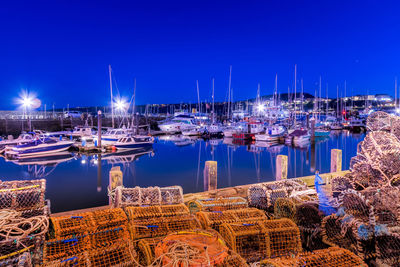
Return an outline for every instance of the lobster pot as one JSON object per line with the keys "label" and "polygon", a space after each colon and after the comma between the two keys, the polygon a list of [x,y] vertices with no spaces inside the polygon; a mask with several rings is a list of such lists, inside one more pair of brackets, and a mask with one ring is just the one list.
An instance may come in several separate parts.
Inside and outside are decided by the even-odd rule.
{"label": "lobster pot", "polygon": [[183,190],[181,186],[172,186],[170,187],[164,187],[160,188],[161,196],[161,205],[167,205],[180,204],[184,202],[183,197]]}
{"label": "lobster pot", "polygon": [[31,254],[29,252],[25,252],[12,256],[8,257],[0,256],[0,266],[11,266],[26,267],[30,267],[34,266],[32,264]]}
{"label": "lobster pot", "polygon": [[332,178],[330,183],[331,183],[332,196],[335,198],[337,198],[341,193],[341,192],[345,191],[349,189],[353,189],[353,185],[349,178],[340,176],[337,176]]}
{"label": "lobster pot", "polygon": [[155,257],[158,258],[162,256],[161,263],[164,266],[189,266],[187,267],[196,266],[217,266],[223,263],[228,254],[228,249],[223,240],[219,237],[217,233],[201,230],[197,230],[195,231],[186,231],[174,233],[167,236],[162,241],[158,243],[155,249]]}
{"label": "lobster pot", "polygon": [[71,235],[82,235],[95,230],[95,223],[93,219],[93,212],[85,212],[87,213],[82,213],[71,216],[67,216],[53,217],[50,218],[51,224],[51,231],[50,235],[55,237],[59,239]]}
{"label": "lobster pot", "polygon": [[83,252],[66,258],[63,258],[49,262],[44,263],[43,267],[44,266],[49,267],[69,267],[73,266],[84,267],[89,267],[91,266],[87,252]]}
{"label": "lobster pot", "polygon": [[183,204],[177,204],[175,205],[152,206],[144,207],[126,207],[125,209],[127,216],[128,214],[129,221],[149,219],[152,218],[169,217],[174,216],[189,215],[189,209]]}
{"label": "lobster pot", "polygon": [[307,185],[303,181],[296,179],[288,179],[290,180],[285,180],[267,183],[261,183],[253,185],[248,188],[248,192],[249,206],[258,208],[266,210],[270,210],[274,207],[275,201],[279,198],[285,198],[289,196],[294,192],[299,192],[308,190]]}
{"label": "lobster pot", "polygon": [[119,227],[113,228],[104,229],[100,231],[93,233],[89,234],[90,238],[91,249],[92,248],[96,248],[107,247],[120,242],[124,240],[128,240],[130,236],[126,226],[124,225],[120,225]]}
{"label": "lobster pot", "polygon": [[135,261],[136,253],[130,240],[125,241],[117,243],[109,247],[93,250],[89,252],[89,258],[91,266],[101,267],[116,266],[133,266]]}
{"label": "lobster pot", "polygon": [[137,250],[139,262],[141,265],[146,266],[151,265],[151,264],[155,259],[155,248],[159,242],[163,240],[164,237],[158,237],[156,238],[148,238],[139,240],[137,244]]}
{"label": "lobster pot", "polygon": [[90,248],[90,239],[88,235],[72,235],[74,236],[69,236],[62,239],[56,239],[50,240],[44,243],[43,252],[43,263],[45,264],[57,260],[70,258],[87,250]]}
{"label": "lobster pot", "polygon": [[267,248],[266,254],[268,258],[278,257],[282,256],[291,255],[296,255],[302,251],[302,247],[301,243],[300,232],[298,228],[294,222],[288,219],[279,219],[275,220],[271,220],[263,221],[262,224],[266,238],[266,250]]}
{"label": "lobster pot", "polygon": [[220,226],[220,233],[222,237],[226,242],[230,249],[237,253],[247,261],[252,262],[265,258],[267,255],[267,238],[265,234],[265,230],[263,226],[259,223],[225,223]]}
{"label": "lobster pot", "polygon": [[46,205],[45,200],[46,181],[43,179],[38,180],[0,182],[0,209],[10,209],[18,211],[31,210],[41,209]]}
{"label": "lobster pot", "polygon": [[127,216],[124,211],[120,208],[116,208],[112,209],[108,209],[95,211],[92,214],[93,221],[96,228],[96,231],[100,231],[103,229],[111,228],[116,227],[127,224],[128,220]]}
{"label": "lobster pot", "polygon": [[275,201],[274,208],[274,217],[278,219],[281,218],[287,218],[293,220],[295,219],[296,209],[296,204],[292,199],[288,198],[279,198]]}
{"label": "lobster pot", "polygon": [[381,225],[377,227],[380,231],[375,238],[375,242],[377,257],[377,261],[383,265],[384,264],[391,266],[399,266],[400,262],[400,235],[397,230],[385,229],[385,226]]}
{"label": "lobster pot", "polygon": [[371,206],[368,204],[366,196],[362,193],[351,189],[347,189],[349,190],[342,192],[340,196],[339,197],[339,201],[340,207],[342,207],[345,213],[349,215],[351,215],[360,220],[366,222],[368,222],[371,214],[373,213],[372,210]]}
{"label": "lobster pot", "polygon": [[218,231],[221,224],[226,223],[241,222],[258,221],[263,220],[267,220],[267,217],[263,211],[253,208],[246,208],[244,209],[230,210],[222,211],[204,212],[200,212],[196,213],[196,216],[199,220],[201,224],[204,229],[211,228]]}
{"label": "lobster pot", "polygon": [[189,208],[192,213],[200,211],[222,211],[234,209],[240,209],[249,207],[247,202],[244,198],[238,197],[229,197],[227,198],[219,198],[201,199],[193,200],[188,202],[188,204]]}
{"label": "lobster pot", "polygon": [[367,267],[367,265],[358,257],[348,250],[336,247],[326,248],[328,249],[317,250],[313,252],[305,252],[300,254],[295,257],[283,257],[268,259],[261,261],[260,266],[265,267],[285,267],[289,266],[296,267],[312,267],[316,266],[333,267]]}
{"label": "lobster pot", "polygon": [[119,185],[115,190],[115,201],[114,206],[118,207],[137,206],[141,206],[166,205],[179,204],[183,203],[183,189],[179,186],[174,186],[159,188],[161,187],[154,187],[140,188],[142,187],[126,188]]}
{"label": "lobster pot", "polygon": [[189,215],[190,213],[188,207],[184,204],[177,204],[173,205],[164,205],[160,206],[160,211],[161,209],[162,216],[167,217],[174,216]]}
{"label": "lobster pot", "polygon": [[31,209],[20,211],[21,213],[21,217],[25,218],[29,218],[37,216],[44,216],[49,217],[50,215],[50,211],[49,200],[45,201],[46,205],[42,207],[34,209]]}
{"label": "lobster pot", "polygon": [[160,206],[150,206],[148,207],[126,207],[125,210],[126,213],[130,222],[133,221],[138,220],[142,220],[162,217],[162,212]]}
{"label": "lobster pot", "polygon": [[167,225],[168,233],[171,233],[186,230],[200,229],[202,227],[201,226],[198,220],[193,216],[189,215],[184,215],[186,216],[180,216],[174,217],[164,218],[164,223]]}

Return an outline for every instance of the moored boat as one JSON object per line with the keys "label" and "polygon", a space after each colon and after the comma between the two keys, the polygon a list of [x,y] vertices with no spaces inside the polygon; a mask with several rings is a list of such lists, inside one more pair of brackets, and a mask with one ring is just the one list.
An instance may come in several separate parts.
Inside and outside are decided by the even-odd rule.
{"label": "moored boat", "polygon": [[274,142],[278,142],[281,137],[283,137],[286,132],[286,128],[283,126],[278,125],[274,125],[267,128],[265,133],[263,134],[256,134],[255,136],[255,140],[257,141]]}
{"label": "moored boat", "polygon": [[146,136],[132,135],[129,134],[121,138],[116,142],[114,144],[115,148],[120,149],[131,149],[131,150],[135,149],[139,149],[145,147],[149,147],[153,145],[154,143],[154,138],[150,136]]}
{"label": "moored boat", "polygon": [[35,157],[39,155],[43,155],[55,153],[67,150],[73,145],[74,141],[65,141],[48,138],[38,139],[25,144],[15,146],[5,152],[5,156],[13,158],[20,158]]}

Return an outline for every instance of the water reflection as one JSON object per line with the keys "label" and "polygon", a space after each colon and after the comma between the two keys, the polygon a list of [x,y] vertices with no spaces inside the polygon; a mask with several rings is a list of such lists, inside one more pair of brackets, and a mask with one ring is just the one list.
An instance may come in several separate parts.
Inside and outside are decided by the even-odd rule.
{"label": "water reflection", "polygon": [[294,177],[312,175],[318,170],[322,173],[329,172],[330,166],[330,150],[334,148],[343,149],[343,169],[348,169],[350,158],[356,154],[357,144],[364,138],[364,134],[354,134],[344,131],[342,132],[332,132],[330,137],[322,139],[316,139],[314,144],[305,144],[298,147],[279,144],[272,145],[260,142],[251,142],[226,138],[222,139],[208,140],[178,136],[166,136],[160,137],[151,149],[110,153],[99,155],[89,155],[66,153],[39,159],[29,159],[10,162],[0,159],[0,169],[4,180],[42,178],[47,178],[47,197],[52,201],[52,212],[103,205],[108,204],[107,190],[109,170],[114,166],[120,166],[124,176],[124,185],[128,187],[141,186],[160,186],[181,185],[186,193],[204,191],[204,169],[206,160],[214,160],[218,162],[218,178],[213,184],[219,188],[245,184],[275,180],[276,168],[276,157],[280,154],[288,156],[288,178]]}

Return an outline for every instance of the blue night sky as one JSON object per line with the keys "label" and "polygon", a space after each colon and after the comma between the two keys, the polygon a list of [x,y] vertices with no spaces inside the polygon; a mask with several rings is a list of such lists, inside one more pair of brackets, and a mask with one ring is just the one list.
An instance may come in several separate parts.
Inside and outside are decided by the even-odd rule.
{"label": "blue night sky", "polygon": [[109,104],[108,64],[112,65],[120,95],[129,97],[133,89],[133,78],[137,78],[137,103],[178,103],[182,101],[197,101],[195,81],[199,79],[201,100],[211,99],[211,78],[215,77],[216,101],[225,101],[227,93],[229,65],[233,66],[232,84],[234,100],[256,97],[257,83],[261,83],[261,94],[272,94],[276,72],[278,76],[278,88],[280,92],[287,92],[287,87],[293,85],[294,63],[298,66],[298,79],[303,78],[306,92],[314,93],[321,74],[324,88],[329,83],[330,97],[336,97],[336,84],[343,91],[344,80],[347,80],[348,94],[379,93],[394,94],[394,77],[400,74],[400,1],[215,1],[149,1],[26,1],[3,1],[0,11],[0,87],[2,94],[1,109],[15,109],[14,98],[24,88],[36,93],[41,100],[49,106],[55,103],[56,107],[75,106],[100,106]]}

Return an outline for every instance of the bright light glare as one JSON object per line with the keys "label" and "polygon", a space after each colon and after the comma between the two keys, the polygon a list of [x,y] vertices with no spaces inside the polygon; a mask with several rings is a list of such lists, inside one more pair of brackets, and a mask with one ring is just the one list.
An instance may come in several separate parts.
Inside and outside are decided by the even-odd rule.
{"label": "bright light glare", "polygon": [[37,108],[41,105],[40,100],[36,98],[37,97],[33,94],[31,94],[26,91],[22,91],[19,95],[19,98],[17,99],[17,103],[22,106],[21,107],[26,109]]}
{"label": "bright light glare", "polygon": [[125,110],[127,106],[127,102],[126,101],[122,99],[118,99],[115,104],[116,105],[116,109],[119,110],[123,111],[124,110]]}
{"label": "bright light glare", "polygon": [[263,104],[259,104],[257,107],[258,111],[262,112],[263,110],[264,112],[264,105]]}

